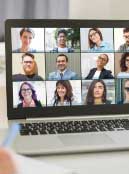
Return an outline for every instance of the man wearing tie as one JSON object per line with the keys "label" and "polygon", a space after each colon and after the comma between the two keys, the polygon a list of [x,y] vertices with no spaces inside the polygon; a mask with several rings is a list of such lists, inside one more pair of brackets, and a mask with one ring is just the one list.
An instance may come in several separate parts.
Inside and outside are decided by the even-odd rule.
{"label": "man wearing tie", "polygon": [[59,54],[56,59],[56,62],[57,70],[53,72],[49,73],[48,80],[76,80],[78,79],[78,75],[74,72],[72,70],[68,69],[68,57],[64,54]]}

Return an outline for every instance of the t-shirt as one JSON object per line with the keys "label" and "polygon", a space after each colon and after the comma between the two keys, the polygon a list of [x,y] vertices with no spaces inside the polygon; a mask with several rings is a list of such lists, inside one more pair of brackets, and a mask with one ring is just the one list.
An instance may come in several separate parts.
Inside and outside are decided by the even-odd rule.
{"label": "t-shirt", "polygon": [[101,71],[99,71],[97,70],[94,75],[93,78],[94,79],[99,79],[99,78]]}

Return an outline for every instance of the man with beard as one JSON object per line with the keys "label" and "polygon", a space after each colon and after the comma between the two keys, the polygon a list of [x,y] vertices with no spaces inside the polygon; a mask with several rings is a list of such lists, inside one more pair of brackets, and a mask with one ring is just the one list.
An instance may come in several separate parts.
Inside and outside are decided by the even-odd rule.
{"label": "man with beard", "polygon": [[38,75],[38,70],[36,62],[34,59],[34,55],[30,53],[24,53],[22,56],[22,65],[24,73],[23,74],[19,73],[20,74],[14,74],[13,77],[13,81],[25,81],[30,80],[39,81],[37,80],[41,81],[40,80],[42,81],[43,79],[42,77]]}
{"label": "man with beard", "polygon": [[54,72],[49,73],[48,79],[51,80],[74,80],[78,79],[78,75],[74,72],[72,70],[68,69],[68,57],[64,54],[59,54],[56,59],[56,62],[57,70]]}
{"label": "man with beard", "polygon": [[125,51],[129,51],[129,28],[124,28],[123,31],[123,36],[125,40],[125,43],[121,45],[120,46],[118,50],[119,51],[123,51],[121,52]]}

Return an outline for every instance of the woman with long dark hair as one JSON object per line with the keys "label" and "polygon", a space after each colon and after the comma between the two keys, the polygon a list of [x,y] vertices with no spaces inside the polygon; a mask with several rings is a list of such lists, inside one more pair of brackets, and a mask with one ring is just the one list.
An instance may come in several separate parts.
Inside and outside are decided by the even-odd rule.
{"label": "woman with long dark hair", "polygon": [[108,104],[112,103],[108,100],[107,99],[107,93],[106,86],[103,80],[99,79],[101,80],[93,80],[90,85],[88,91],[86,98],[85,104],[89,105],[102,104]]}
{"label": "woman with long dark hair", "polygon": [[56,88],[54,94],[53,106],[65,106],[63,105],[68,106],[66,105],[70,106],[72,105],[73,99],[73,90],[71,85],[69,81],[67,80],[60,80],[56,82]]}
{"label": "woman with long dark hair", "polygon": [[129,53],[127,52],[125,53],[123,53],[121,57],[120,64],[121,72],[118,73],[117,78],[129,78]]}

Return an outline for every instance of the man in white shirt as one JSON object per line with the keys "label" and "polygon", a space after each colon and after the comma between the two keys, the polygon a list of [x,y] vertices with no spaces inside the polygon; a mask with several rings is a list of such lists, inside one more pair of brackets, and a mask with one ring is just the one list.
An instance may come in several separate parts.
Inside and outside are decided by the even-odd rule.
{"label": "man in white shirt", "polygon": [[114,78],[111,71],[104,68],[104,66],[108,63],[109,59],[108,55],[106,54],[100,54],[97,59],[96,63],[97,67],[96,68],[92,68],[89,73],[86,77],[85,79],[110,79]]}
{"label": "man in white shirt", "polygon": [[69,53],[74,52],[74,49],[72,48],[67,47],[66,43],[67,41],[67,33],[65,29],[60,29],[57,34],[57,47],[56,47],[50,52],[62,52],[63,53],[68,52]]}

